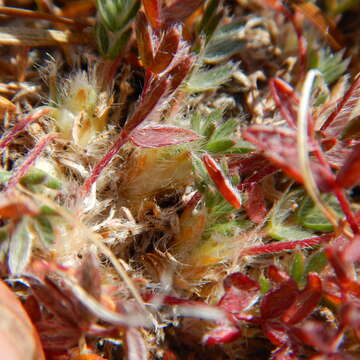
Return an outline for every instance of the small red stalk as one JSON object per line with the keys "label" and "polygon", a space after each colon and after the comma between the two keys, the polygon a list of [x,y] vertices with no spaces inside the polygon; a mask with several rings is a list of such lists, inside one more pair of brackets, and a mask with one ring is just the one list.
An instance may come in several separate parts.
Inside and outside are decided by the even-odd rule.
{"label": "small red stalk", "polygon": [[274,243],[263,245],[246,248],[241,251],[241,255],[246,256],[251,255],[249,256],[254,256],[267,254],[297,249],[302,249],[312,247],[324,243],[328,242],[333,236],[333,234],[327,234],[322,236],[301,240],[277,243]]}
{"label": "small red stalk", "polygon": [[42,152],[45,150],[46,146],[58,136],[58,134],[51,134],[42,138],[31,151],[24,162],[22,163],[20,167],[11,178],[8,183],[7,188],[7,190],[13,188],[26,173],[27,171],[33,164]]}
{"label": "small red stalk", "polygon": [[4,149],[13,141],[15,137],[21,133],[28,125],[42,117],[50,112],[50,108],[42,108],[29,115],[14,126],[8,134],[1,140],[0,141],[0,150]]}

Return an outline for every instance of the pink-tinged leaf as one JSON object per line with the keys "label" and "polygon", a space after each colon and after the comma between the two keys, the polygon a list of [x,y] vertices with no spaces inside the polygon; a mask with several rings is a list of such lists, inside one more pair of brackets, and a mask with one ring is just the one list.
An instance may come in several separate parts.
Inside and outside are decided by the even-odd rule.
{"label": "pink-tinged leaf", "polygon": [[322,353],[327,354],[335,353],[342,338],[343,334],[341,333],[336,334],[335,330],[334,330],[322,323],[314,321],[307,321],[304,325],[300,327],[292,328],[292,332],[300,341],[309,346],[311,346]]}
{"label": "pink-tinged leaf", "polygon": [[[346,146],[344,142],[333,139],[335,140],[334,144],[331,145],[329,150],[324,153],[325,158],[331,167],[335,169],[340,169],[344,164],[346,160],[349,156],[351,153],[352,149]],[[324,144],[324,142],[322,142],[322,147]]]}
{"label": "pink-tinged leaf", "polygon": [[263,324],[262,328],[265,335],[271,342],[274,345],[278,347],[283,345],[289,343],[289,336],[287,332],[287,327],[283,324],[279,322],[274,322],[268,321]]}
{"label": "pink-tinged leaf", "polygon": [[1,358],[5,360],[45,360],[45,358],[38,334],[19,300],[17,298],[4,282],[0,280],[0,315],[1,319],[0,336],[0,350]]}
{"label": "pink-tinged leaf", "polygon": [[261,303],[260,310],[261,308],[261,315],[263,319],[271,319],[276,318],[282,315],[294,302],[299,292],[296,283],[290,279],[282,284],[274,290],[272,290],[267,294],[264,297]]}
{"label": "pink-tinged leaf", "polygon": [[137,129],[133,131],[130,137],[131,142],[136,145],[143,148],[153,148],[165,146],[175,145],[182,144],[194,141],[200,140],[201,138],[197,133],[191,130],[181,128],[173,126],[166,126],[158,125],[156,126],[149,126],[142,128]]}
{"label": "pink-tinged leaf", "polygon": [[356,185],[360,182],[360,143],[354,147],[354,148],[350,154],[346,159],[344,164],[338,173],[336,178],[336,182],[339,187],[344,188],[350,188]]}
{"label": "pink-tinged leaf", "polygon": [[26,173],[29,168],[33,165],[36,160],[50,143],[59,135],[56,134],[52,134],[45,136],[41,139],[27,156],[25,160],[10,179],[7,186],[7,189],[10,189],[14,187]]}
{"label": "pink-tinged leaf", "polygon": [[259,291],[260,287],[258,282],[241,273],[233,273],[225,278],[224,283],[225,294],[223,296],[219,301],[218,306],[232,313],[238,313],[242,311],[246,310],[252,306],[257,300],[259,296]]}
{"label": "pink-tinged leaf", "polygon": [[[271,356],[270,360],[298,360],[299,358],[292,348],[285,344],[283,346],[272,353]],[[321,359],[316,359],[319,360]]]}
{"label": "pink-tinged leaf", "polygon": [[23,119],[14,126],[8,134],[3,137],[0,141],[0,150],[4,149],[5,148],[12,142],[14,138],[22,132],[27,126],[50,112],[50,108],[42,108],[37,110],[33,113],[34,114],[29,115],[24,119]]}
{"label": "pink-tinged leaf", "polygon": [[158,30],[161,26],[162,20],[161,7],[160,0],[143,0],[142,2],[144,7],[145,13],[153,29]]}
{"label": "pink-tinged leaf", "polygon": [[241,208],[241,199],[239,194],[236,188],[234,188],[230,182],[223,173],[223,172],[219,166],[211,156],[206,153],[202,158],[202,159],[209,174],[214,183],[220,192],[223,196],[231,205],[237,209]]}
{"label": "pink-tinged leaf", "polygon": [[324,243],[328,242],[331,238],[333,234],[329,234],[307,239],[294,241],[284,242],[279,242],[256,246],[246,248],[241,251],[241,255],[254,255],[252,256],[268,254],[279,252],[292,250],[297,249],[303,249],[308,248]]}
{"label": "pink-tinged leaf", "polygon": [[127,121],[123,129],[114,143],[93,170],[91,174],[82,187],[82,191],[83,195],[87,195],[89,192],[93,184],[95,183],[102,172],[107,166],[125,143],[129,140],[129,136],[134,129],[146,120],[147,117],[157,108],[170,86],[170,82],[165,78],[160,78],[157,82],[149,84],[149,89],[145,91],[146,93],[140,100],[136,110],[133,114]]}
{"label": "pink-tinged leaf", "polygon": [[262,223],[266,216],[267,212],[264,195],[261,185],[254,183],[250,183],[247,189],[247,200],[244,206],[246,212],[250,219],[254,222],[258,224]]}
{"label": "pink-tinged leaf", "polygon": [[269,84],[271,93],[276,105],[279,109],[282,115],[287,122],[290,127],[296,128],[297,116],[297,107],[299,104],[299,99],[297,95],[294,91],[292,87],[284,81],[278,78],[274,78],[276,79],[271,79]]}
{"label": "pink-tinged leaf", "polygon": [[345,260],[342,251],[336,246],[336,242],[334,242],[326,248],[326,255],[335,272],[338,279],[341,285],[341,286],[345,286],[356,278],[354,264]]}
{"label": "pink-tinged leaf", "polygon": [[140,332],[135,328],[129,328],[126,332],[125,338],[126,350],[127,356],[125,357],[129,360],[147,360],[148,358],[148,350],[147,350],[145,342]]}
{"label": "pink-tinged leaf", "polygon": [[219,326],[207,333],[203,338],[202,343],[206,345],[216,345],[229,343],[234,341],[240,337],[241,336],[241,332],[238,328],[231,326]]}
{"label": "pink-tinged leaf", "polygon": [[147,68],[153,63],[154,59],[154,50],[155,46],[151,30],[146,17],[142,11],[139,11],[136,18],[135,27],[137,44],[139,56],[144,67]]}
{"label": "pink-tinged leaf", "polygon": [[320,301],[322,294],[322,286],[320,277],[314,273],[310,273],[308,276],[308,280],[306,288],[297,296],[294,302],[291,306],[283,315],[282,320],[289,325],[294,325],[298,323],[307,317],[316,307]]}
{"label": "pink-tinged leaf", "polygon": [[267,275],[269,279],[273,282],[277,284],[281,284],[288,281],[292,281],[290,276],[284,271],[280,269],[276,266],[274,265],[270,265],[268,268],[268,273]]}
{"label": "pink-tinged leaf", "polygon": [[[295,130],[281,127],[273,128],[260,125],[255,125],[246,129],[243,134],[244,139],[257,146],[259,150],[263,151],[266,157],[274,164],[299,183],[303,183],[303,177],[300,171],[297,147],[297,139]],[[314,160],[310,160],[311,169],[318,186],[323,192],[332,190],[334,180],[332,175],[327,168]]]}
{"label": "pink-tinged leaf", "polygon": [[353,83],[339,104],[323,125],[321,129],[324,133],[326,137],[333,137],[338,138],[342,133],[346,126],[353,116],[353,112],[359,104],[360,94],[360,76],[358,76]]}
{"label": "pink-tinged leaf", "polygon": [[179,48],[181,37],[181,28],[173,26],[164,34],[158,47],[153,62],[150,67],[150,70],[155,73],[161,73],[166,70],[176,56]]}
{"label": "pink-tinged leaf", "polygon": [[199,7],[206,1],[204,0],[174,0],[171,5],[163,9],[163,17],[164,21],[168,24],[181,23],[187,18]]}
{"label": "pink-tinged leaf", "polygon": [[195,59],[195,58],[190,56],[186,56],[181,59],[177,59],[177,64],[169,71],[168,75],[171,81],[170,90],[174,91],[178,88],[189,73],[194,63]]}

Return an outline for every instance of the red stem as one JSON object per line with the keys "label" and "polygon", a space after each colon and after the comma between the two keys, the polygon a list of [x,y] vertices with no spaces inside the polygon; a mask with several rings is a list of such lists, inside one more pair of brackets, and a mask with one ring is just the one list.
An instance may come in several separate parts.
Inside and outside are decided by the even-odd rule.
{"label": "red stem", "polygon": [[0,140],[0,150],[4,149],[12,142],[14,138],[22,132],[28,125],[37,120],[44,115],[48,114],[51,110],[48,108],[41,108],[43,109],[39,109],[32,114],[29,115],[14,126],[8,134],[3,137],[4,138]]}
{"label": "red stem", "polygon": [[27,171],[33,164],[39,156],[44,150],[48,144],[58,136],[58,134],[51,134],[42,138],[31,151],[25,160],[13,175],[10,179],[7,186],[7,190],[13,188],[26,173]]}
{"label": "red stem", "polygon": [[334,193],[337,198],[349,224],[355,236],[359,234],[359,228],[355,219],[355,217],[352,211],[349,203],[343,192],[339,187],[335,187],[334,192]]}
{"label": "red stem", "polygon": [[92,172],[90,176],[82,186],[82,194],[86,195],[90,192],[91,187],[96,181],[103,170],[110,162],[114,156],[118,153],[120,149],[128,140],[129,134],[123,129],[120,133],[117,139],[105,155],[95,167]]}
{"label": "red stem", "polygon": [[275,243],[257,246],[246,248],[241,251],[241,256],[246,256],[250,255],[252,256],[268,254],[296,249],[302,249],[315,246],[327,242],[332,238],[333,234],[327,234],[321,236],[307,239],[294,241]]}

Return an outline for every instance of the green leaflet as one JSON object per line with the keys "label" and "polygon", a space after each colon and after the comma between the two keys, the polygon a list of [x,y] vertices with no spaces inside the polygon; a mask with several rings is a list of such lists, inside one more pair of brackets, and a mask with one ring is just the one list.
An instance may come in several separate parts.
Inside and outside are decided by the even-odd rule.
{"label": "green leaflet", "polygon": [[[304,200],[298,213],[298,217],[300,224],[306,228],[318,231],[333,231],[333,227],[328,221],[326,217],[322,214],[309,197],[306,197]],[[336,199],[333,195],[324,195],[324,200],[340,217],[344,217],[340,206]]]}
{"label": "green leaflet", "polygon": [[12,275],[19,274],[23,273],[30,260],[33,240],[29,230],[29,218],[25,215],[17,224],[15,229],[11,235],[9,248],[8,259],[8,265]]}
{"label": "green leaflet", "polygon": [[33,218],[33,223],[37,233],[43,245],[47,247],[51,246],[54,242],[55,240],[55,236],[53,227],[48,217],[44,215],[38,215]]}
{"label": "green leaflet", "polygon": [[193,72],[190,78],[186,83],[185,88],[188,91],[193,93],[205,91],[215,89],[229,80],[235,70],[236,66],[232,63],[227,63],[229,64],[220,65],[208,70],[200,70]]}

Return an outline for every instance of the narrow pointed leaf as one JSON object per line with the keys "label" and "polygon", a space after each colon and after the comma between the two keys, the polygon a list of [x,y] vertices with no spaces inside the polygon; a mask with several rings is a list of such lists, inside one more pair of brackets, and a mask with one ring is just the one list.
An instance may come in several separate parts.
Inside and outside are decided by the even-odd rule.
{"label": "narrow pointed leaf", "polygon": [[179,28],[174,26],[167,31],[164,35],[160,43],[150,69],[155,73],[160,73],[166,70],[176,55],[179,47],[180,41],[180,37],[181,37]]}
{"label": "narrow pointed leaf", "polygon": [[[337,175],[336,181],[337,185],[343,188],[350,188],[356,185],[360,182],[360,144],[356,145],[351,153],[345,161],[344,165],[340,170]],[[360,91],[360,85],[359,88]]]}
{"label": "narrow pointed leaf", "polygon": [[55,241],[55,235],[53,227],[48,217],[44,215],[39,215],[33,218],[33,220],[34,226],[43,244],[48,247],[52,245]]}
{"label": "narrow pointed leaf", "polygon": [[163,9],[163,17],[164,21],[169,25],[171,24],[184,22],[184,20],[190,16],[193,12],[205,2],[205,0],[176,0],[171,3],[171,5]]}
{"label": "narrow pointed leaf", "polygon": [[358,110],[359,101],[360,97],[360,75],[354,81],[352,85],[346,93],[340,103],[326,121],[323,125],[321,129],[327,136],[331,136],[336,138],[340,136],[345,128],[353,117],[359,115]]}
{"label": "narrow pointed leaf", "polygon": [[201,138],[198,134],[191,130],[181,128],[173,126],[163,126],[160,125],[156,126],[150,126],[138,129],[133,132],[130,138],[131,142],[136,145],[143,148],[154,148],[158,147],[174,145],[183,144],[189,142],[200,140]]}
{"label": "narrow pointed leaf", "polygon": [[279,109],[282,115],[287,122],[290,127],[296,128],[297,116],[297,107],[299,103],[299,99],[297,95],[294,91],[291,86],[284,81],[278,78],[270,80],[270,90],[273,97],[276,105]]}
{"label": "narrow pointed leaf", "polygon": [[29,221],[27,217],[23,217],[21,221],[17,224],[15,229],[11,236],[9,250],[8,263],[11,274],[19,274],[23,273],[30,260],[31,255],[32,243],[33,240],[28,228],[28,221]]}
{"label": "narrow pointed leaf", "polygon": [[220,192],[224,197],[231,205],[237,209],[241,207],[241,199],[239,194],[236,188],[234,188],[230,182],[223,173],[219,166],[212,157],[206,154],[202,158],[208,172],[211,178],[216,186]]}
{"label": "narrow pointed leaf", "polygon": [[216,345],[229,343],[234,341],[241,336],[241,331],[237,328],[233,326],[224,326],[226,325],[217,327],[209,332],[203,337],[202,342],[203,344],[208,345]]}
{"label": "narrow pointed leaf", "polygon": [[154,46],[150,28],[144,13],[140,11],[137,16],[135,26],[136,36],[138,48],[139,55],[142,63],[146,68],[152,65],[154,60]]}
{"label": "narrow pointed leaf", "polygon": [[234,71],[235,67],[233,63],[229,63],[224,65],[220,65],[209,70],[203,70],[193,73],[189,79],[186,84],[186,89],[190,92],[201,92],[213,89],[215,89],[229,80],[232,75]]}
{"label": "narrow pointed leaf", "polygon": [[153,29],[159,29],[161,25],[162,21],[161,6],[160,0],[143,0],[142,2],[143,4],[145,13]]}

